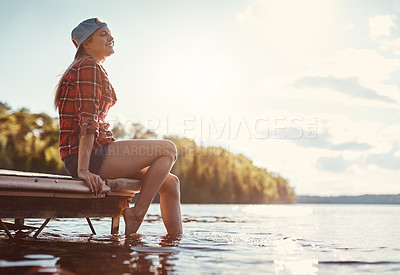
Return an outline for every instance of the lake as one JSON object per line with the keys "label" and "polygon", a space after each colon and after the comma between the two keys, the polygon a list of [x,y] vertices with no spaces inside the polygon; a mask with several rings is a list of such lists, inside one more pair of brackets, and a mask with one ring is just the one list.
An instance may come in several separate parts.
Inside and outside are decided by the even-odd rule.
{"label": "lake", "polygon": [[[400,274],[400,205],[344,205],[322,204],[266,205],[200,205],[186,204],[182,205],[184,233],[181,237],[172,237],[167,235],[162,223],[158,204],[152,204],[138,235],[127,238],[123,235],[124,223],[121,217],[120,235],[110,235],[111,218],[91,219],[98,235],[92,235],[85,219],[52,219],[36,240],[28,237],[13,243],[8,240],[4,231],[0,231],[0,274],[181,274],[364,274],[368,273],[381,274]],[[25,224],[39,227],[43,221],[39,219],[28,219]]]}

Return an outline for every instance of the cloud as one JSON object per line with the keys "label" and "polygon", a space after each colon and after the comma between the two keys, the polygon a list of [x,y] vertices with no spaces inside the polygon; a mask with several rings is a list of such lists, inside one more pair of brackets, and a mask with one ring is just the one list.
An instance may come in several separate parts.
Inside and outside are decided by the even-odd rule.
{"label": "cloud", "polygon": [[366,159],[366,163],[375,165],[381,168],[392,170],[400,170],[400,157],[396,154],[399,149],[400,146],[396,143],[391,150],[389,152],[377,154],[373,154],[369,155]]}
{"label": "cloud", "polygon": [[386,51],[390,51],[394,54],[396,55],[400,55],[400,38],[396,38],[398,39],[389,40],[387,39],[383,39],[379,41],[380,46],[378,47],[382,50]]}
{"label": "cloud", "polygon": [[392,103],[396,101],[386,96],[380,95],[375,91],[371,89],[364,87],[360,85],[358,77],[353,77],[337,78],[330,75],[326,77],[316,77],[308,76],[300,78],[294,81],[293,85],[297,88],[313,87],[314,88],[329,88],[341,93],[354,97],[367,99],[381,101],[381,102]]}
{"label": "cloud", "polygon": [[374,147],[367,143],[359,143],[355,141],[351,141],[353,142],[347,142],[339,144],[333,145],[331,147],[332,150],[342,151],[343,150],[354,150],[359,151],[368,150]]}
{"label": "cloud", "polygon": [[346,161],[341,155],[337,157],[322,157],[317,160],[316,167],[321,170],[332,172],[344,172],[348,170],[352,163],[350,161]]}
{"label": "cloud", "polygon": [[327,132],[322,134],[318,134],[314,139],[305,139],[299,140],[298,144],[303,147],[313,147],[322,149],[326,149],[334,151],[364,151],[372,148],[374,147],[367,143],[360,143],[356,141],[344,142],[345,143],[334,144],[334,143],[330,141],[333,136]]}
{"label": "cloud", "polygon": [[320,134],[315,133],[309,129],[303,129],[299,128],[287,127],[289,128],[277,129],[275,133],[275,137],[282,139],[287,139],[297,144],[302,147],[312,147],[321,149],[325,149],[335,151],[365,151],[374,147],[367,143],[361,143],[356,141],[352,141],[341,143],[335,144],[331,141],[333,137],[329,132],[325,132]]}
{"label": "cloud", "polygon": [[248,6],[244,11],[236,13],[235,15],[235,19],[240,23],[244,23],[247,22],[252,23],[254,24],[258,22],[258,21],[257,17],[253,14],[252,7],[250,6]]}
{"label": "cloud", "polygon": [[399,51],[400,43],[400,38],[395,38],[391,37],[391,28],[398,29],[397,25],[393,21],[396,17],[396,15],[385,15],[383,16],[377,16],[369,19],[370,34],[372,39],[377,41],[379,45],[379,49],[391,52],[395,55],[400,55],[400,49]]}
{"label": "cloud", "polygon": [[397,28],[396,24],[392,20],[397,16],[393,15],[384,15],[382,16],[376,16],[372,18],[369,19],[369,22],[370,34],[374,40],[375,39],[378,38],[382,36],[390,36],[391,34],[391,28]]}
{"label": "cloud", "polygon": [[355,165],[361,167],[365,167],[365,165],[374,165],[380,168],[397,171],[400,169],[400,148],[399,144],[395,144],[390,151],[383,153],[375,154],[371,154],[364,158],[361,157],[357,159],[350,161],[344,159],[342,155],[335,157],[321,157],[317,160],[316,167],[320,169],[325,171],[338,172],[342,172],[347,171],[350,166]]}

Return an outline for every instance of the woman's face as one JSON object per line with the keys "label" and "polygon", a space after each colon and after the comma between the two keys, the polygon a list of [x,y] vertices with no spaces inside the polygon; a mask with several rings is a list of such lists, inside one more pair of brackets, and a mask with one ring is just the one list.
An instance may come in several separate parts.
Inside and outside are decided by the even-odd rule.
{"label": "woman's face", "polygon": [[114,40],[109,29],[108,30],[107,26],[104,26],[102,27],[92,34],[91,39],[90,39],[82,44],[84,45],[81,45],[85,47],[86,52],[96,59],[99,60],[103,60],[107,57],[114,53],[114,49],[113,48],[114,44]]}

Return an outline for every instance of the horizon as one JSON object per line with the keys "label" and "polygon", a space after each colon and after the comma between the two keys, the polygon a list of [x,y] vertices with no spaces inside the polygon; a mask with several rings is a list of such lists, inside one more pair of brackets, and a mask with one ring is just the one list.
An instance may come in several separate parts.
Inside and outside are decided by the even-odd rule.
{"label": "horizon", "polygon": [[397,78],[400,74],[400,3],[395,1],[359,0],[349,3],[345,1],[237,1],[216,2],[154,1],[116,1],[111,5],[105,1],[98,1],[95,6],[77,1],[9,1],[0,1],[0,19],[3,23],[2,36],[6,38],[0,56],[6,65],[0,69],[3,80],[3,90],[0,99],[14,109],[25,107],[32,112],[44,112],[53,117],[57,116],[52,104],[52,94],[60,73],[72,62],[76,50],[70,38],[70,31],[85,18],[97,17],[106,22],[115,40],[115,54],[107,59],[104,65],[118,98],[117,104],[111,108],[108,118],[111,123],[119,121],[127,125],[131,122],[137,122],[161,135],[176,135],[189,138],[204,146],[219,146],[237,154],[243,154],[257,165],[286,178],[298,196],[347,196],[400,194],[398,179],[400,175],[400,83]]}

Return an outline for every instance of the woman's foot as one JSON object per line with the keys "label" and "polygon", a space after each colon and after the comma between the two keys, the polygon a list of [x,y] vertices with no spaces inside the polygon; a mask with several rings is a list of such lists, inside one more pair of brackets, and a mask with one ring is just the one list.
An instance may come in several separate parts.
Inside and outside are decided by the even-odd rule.
{"label": "woman's foot", "polygon": [[135,208],[127,208],[123,210],[123,215],[126,227],[125,228],[125,235],[128,235],[136,233],[140,226],[144,218],[144,215],[140,215],[139,212],[138,214]]}

